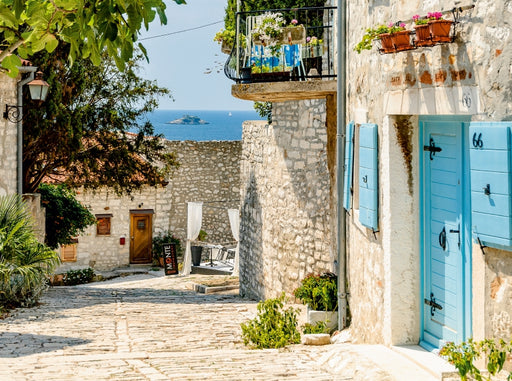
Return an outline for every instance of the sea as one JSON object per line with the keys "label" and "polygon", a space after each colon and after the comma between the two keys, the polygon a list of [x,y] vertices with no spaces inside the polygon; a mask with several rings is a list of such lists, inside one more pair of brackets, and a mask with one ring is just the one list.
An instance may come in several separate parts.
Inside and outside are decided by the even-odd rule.
{"label": "sea", "polygon": [[[156,110],[146,116],[152,122],[156,134],[163,134],[166,139],[184,141],[184,140],[201,141],[234,141],[242,139],[242,123],[247,120],[263,120],[254,110],[246,111],[214,110]],[[185,114],[197,117],[209,123],[208,124],[196,125],[191,125],[169,124],[169,122],[182,118]]]}

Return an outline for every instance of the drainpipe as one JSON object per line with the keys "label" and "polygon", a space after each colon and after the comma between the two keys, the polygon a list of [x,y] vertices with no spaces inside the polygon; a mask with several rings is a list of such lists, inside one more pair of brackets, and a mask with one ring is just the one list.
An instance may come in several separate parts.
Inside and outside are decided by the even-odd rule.
{"label": "drainpipe", "polygon": [[346,249],[346,217],[345,210],[342,204],[344,184],[345,136],[346,110],[346,30],[347,21],[346,14],[346,0],[338,0],[337,11],[338,11],[337,34],[337,46],[338,50],[337,55],[337,175],[337,237],[338,259],[338,326],[340,330],[346,327],[347,308],[346,275],[346,264],[347,260]]}
{"label": "drainpipe", "polygon": [[23,127],[22,123],[23,111],[23,86],[30,82],[34,79],[34,74],[37,70],[37,67],[31,66],[23,66],[19,68],[19,73],[29,73],[28,77],[22,80],[17,83],[17,106],[18,110],[17,133],[17,193],[22,196],[23,192]]}

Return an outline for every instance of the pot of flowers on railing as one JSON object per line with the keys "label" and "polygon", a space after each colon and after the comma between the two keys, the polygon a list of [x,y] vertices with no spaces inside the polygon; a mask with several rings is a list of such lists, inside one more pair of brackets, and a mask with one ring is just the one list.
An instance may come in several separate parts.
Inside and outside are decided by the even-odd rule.
{"label": "pot of flowers on railing", "polygon": [[306,39],[306,43],[304,47],[303,48],[303,55],[302,53],[303,58],[311,58],[318,57],[322,56],[323,52],[323,40],[315,36],[308,36]]}
{"label": "pot of flowers on railing", "polygon": [[302,44],[306,43],[306,30],[303,25],[298,24],[298,20],[294,19],[290,21],[289,26],[283,28],[281,33],[281,37],[279,42],[282,44],[287,44],[291,45],[298,44]]}
{"label": "pot of flowers on railing", "polygon": [[409,50],[414,49],[410,39],[411,31],[405,29],[406,24],[404,23],[395,24],[393,23],[388,24],[391,41],[393,46],[396,52]]}
{"label": "pot of flowers on railing", "polygon": [[378,50],[382,53],[390,53],[394,52],[394,49],[389,31],[389,27],[385,25],[380,25],[374,28],[367,28],[360,42],[354,47],[355,51],[360,54],[363,50],[371,50],[373,46],[373,40],[380,40],[381,44],[381,49]]}
{"label": "pot of flowers on railing", "polygon": [[[236,31],[227,29],[226,30],[222,29],[218,32],[217,32],[213,40],[217,42],[221,45],[221,52],[226,54],[230,54],[234,47]],[[240,33],[239,38],[240,47],[245,48],[246,46],[246,40],[244,35]]]}
{"label": "pot of flowers on railing", "polygon": [[452,40],[450,35],[451,27],[454,21],[443,19],[443,12],[433,12],[427,14],[427,18],[429,19],[428,24],[430,28],[430,32],[432,40],[435,43],[451,42]]}
{"label": "pot of flowers on railing", "polygon": [[435,44],[432,40],[430,32],[430,27],[428,23],[430,18],[422,17],[417,14],[412,17],[415,24],[414,28],[416,35],[414,42],[416,46],[420,47],[427,46],[431,46]]}
{"label": "pot of flowers on railing", "polygon": [[257,25],[252,29],[251,34],[253,42],[257,45],[270,46],[279,46],[280,41],[285,23],[285,21],[281,13],[274,13],[268,12],[261,16],[261,19]]}
{"label": "pot of flowers on railing", "polygon": [[294,292],[294,296],[304,304],[307,304],[307,322],[313,326],[320,321],[325,323],[326,327],[330,330],[335,330],[337,326],[338,320],[337,279],[336,275],[332,273],[324,273],[320,275],[310,274],[303,279],[300,286]]}

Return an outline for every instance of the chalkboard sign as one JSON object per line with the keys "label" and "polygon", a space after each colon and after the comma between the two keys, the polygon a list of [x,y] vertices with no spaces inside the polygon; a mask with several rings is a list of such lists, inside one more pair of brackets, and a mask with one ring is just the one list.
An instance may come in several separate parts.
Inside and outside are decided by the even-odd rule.
{"label": "chalkboard sign", "polygon": [[172,243],[164,244],[163,245],[164,270],[164,275],[171,275],[178,274],[178,268],[176,248],[176,244]]}

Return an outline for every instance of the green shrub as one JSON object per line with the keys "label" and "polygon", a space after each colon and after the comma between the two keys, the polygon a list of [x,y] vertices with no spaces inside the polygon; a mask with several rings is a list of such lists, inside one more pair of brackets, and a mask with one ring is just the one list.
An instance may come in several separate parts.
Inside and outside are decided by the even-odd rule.
{"label": "green shrub", "polygon": [[331,273],[325,273],[318,275],[310,274],[303,279],[300,286],[294,291],[294,296],[304,304],[308,305],[310,309],[321,311],[336,311],[338,307],[337,290],[337,278],[335,274]]}
{"label": "green shrub", "polygon": [[[471,375],[476,381],[491,380],[491,376],[494,376],[502,370],[508,355],[512,354],[512,340],[509,344],[503,340],[496,342],[492,339],[488,339],[477,342],[471,339],[460,344],[455,344],[452,342],[447,343],[440,351],[440,355],[457,368],[460,378],[464,381],[468,380],[468,375]],[[473,364],[481,355],[485,358],[487,365],[488,376],[483,375],[479,369]],[[509,373],[507,380],[512,380],[512,373]]]}
{"label": "green shrub", "polygon": [[68,270],[64,275],[63,279],[64,285],[75,285],[89,283],[91,282],[94,276],[94,270],[91,268],[85,268],[87,269]]}
{"label": "green shrub", "polygon": [[159,258],[163,257],[163,244],[172,243],[176,244],[176,251],[177,257],[182,257],[182,250],[181,241],[177,238],[169,231],[165,231],[159,233],[153,237],[152,244],[152,250],[153,260],[158,263]]}
{"label": "green shrub", "polygon": [[329,328],[327,328],[326,323],[323,321],[319,321],[314,324],[306,323],[302,326],[302,330],[303,334],[314,334],[329,333]]}
{"label": "green shrub", "polygon": [[295,344],[300,342],[300,334],[297,329],[297,314],[298,310],[292,308],[284,309],[285,296],[284,292],[279,298],[271,299],[259,302],[257,307],[258,315],[253,319],[241,324],[242,334],[243,340],[245,345],[260,349],[263,348],[280,348],[290,344]]}
{"label": "green shrub", "polygon": [[58,254],[45,245],[37,241],[31,216],[27,206],[19,195],[0,197],[0,305],[7,308],[22,306],[31,306],[36,304],[41,294],[47,287],[47,278],[61,262]]}

